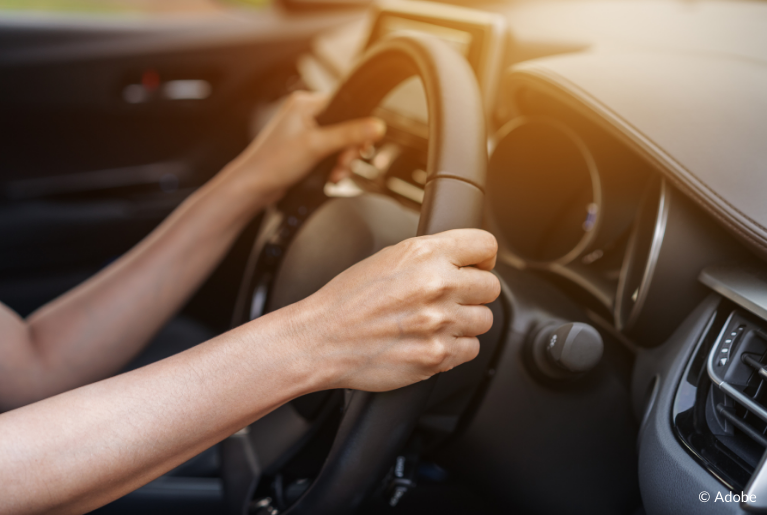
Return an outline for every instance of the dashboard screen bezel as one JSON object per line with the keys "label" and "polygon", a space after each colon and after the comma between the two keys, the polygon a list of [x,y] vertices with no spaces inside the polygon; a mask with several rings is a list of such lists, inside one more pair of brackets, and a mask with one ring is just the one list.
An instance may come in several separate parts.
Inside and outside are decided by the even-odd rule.
{"label": "dashboard screen bezel", "polygon": [[401,20],[406,23],[413,23],[427,30],[429,25],[434,27],[433,35],[440,37],[440,28],[467,33],[471,38],[465,57],[474,71],[483,97],[486,113],[491,114],[496,97],[499,75],[502,65],[507,34],[507,26],[505,18],[500,15],[457,6],[441,5],[430,2],[409,1],[388,3],[379,6],[370,30],[368,39],[364,48],[367,49],[380,39],[390,33],[384,29],[389,21]]}

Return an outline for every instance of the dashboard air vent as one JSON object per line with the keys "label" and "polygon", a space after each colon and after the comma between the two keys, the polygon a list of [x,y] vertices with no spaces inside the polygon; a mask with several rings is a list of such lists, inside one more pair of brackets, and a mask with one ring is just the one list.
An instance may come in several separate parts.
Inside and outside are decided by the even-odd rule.
{"label": "dashboard air vent", "polygon": [[709,377],[719,387],[710,391],[710,402],[706,411],[706,417],[712,432],[718,436],[720,441],[752,466],[756,466],[767,445],[767,377],[767,334],[744,314],[734,311],[726,322],[710,352],[707,366]]}
{"label": "dashboard air vent", "polygon": [[706,368],[710,380],[716,387],[710,389],[705,408],[705,420],[718,444],[727,448],[735,460],[742,468],[751,472],[746,492],[762,491],[767,485],[762,480],[767,479],[765,459],[767,446],[767,334],[764,330],[762,322],[743,312],[736,310],[731,312],[709,352]]}

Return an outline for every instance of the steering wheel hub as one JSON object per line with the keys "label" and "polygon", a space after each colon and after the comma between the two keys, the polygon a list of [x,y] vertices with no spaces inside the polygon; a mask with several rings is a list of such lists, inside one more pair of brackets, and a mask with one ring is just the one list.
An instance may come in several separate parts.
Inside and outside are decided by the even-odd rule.
{"label": "steering wheel hub", "polygon": [[371,194],[348,198],[334,198],[325,203],[309,217],[295,236],[284,257],[274,282],[267,310],[273,311],[294,303],[314,293],[337,275],[356,263],[372,255],[385,247],[395,244],[409,237],[415,236],[418,223],[418,214],[408,209],[389,197]]}

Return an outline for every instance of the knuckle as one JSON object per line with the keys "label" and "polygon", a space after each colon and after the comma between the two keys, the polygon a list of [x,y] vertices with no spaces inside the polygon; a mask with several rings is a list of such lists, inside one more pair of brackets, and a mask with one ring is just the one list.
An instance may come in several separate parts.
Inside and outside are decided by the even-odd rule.
{"label": "knuckle", "polygon": [[441,273],[432,272],[425,277],[424,280],[423,290],[428,298],[433,299],[440,298],[449,292],[450,286],[445,277]]}
{"label": "knuckle", "polygon": [[445,316],[439,310],[433,309],[424,309],[419,312],[416,318],[415,324],[417,332],[430,336],[437,333],[446,326],[447,320]]}
{"label": "knuckle", "polygon": [[416,237],[412,238],[409,238],[401,242],[397,245],[403,252],[403,253],[408,255],[416,253],[418,248],[421,244],[420,242],[420,238]]}
{"label": "knuckle", "polygon": [[448,347],[442,339],[436,338],[429,342],[427,350],[423,354],[426,365],[430,368],[440,368],[450,355]]}
{"label": "knuckle", "polygon": [[405,252],[410,259],[421,261],[430,258],[434,252],[434,246],[429,238],[419,237],[411,238],[402,242]]}

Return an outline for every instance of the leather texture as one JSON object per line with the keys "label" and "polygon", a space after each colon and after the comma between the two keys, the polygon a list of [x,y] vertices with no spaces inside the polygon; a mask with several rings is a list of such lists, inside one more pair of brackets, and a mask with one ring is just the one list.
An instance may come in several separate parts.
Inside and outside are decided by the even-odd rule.
{"label": "leather texture", "polygon": [[767,126],[767,64],[759,60],[711,54],[614,51],[576,54],[530,61],[512,68],[507,76],[509,97],[516,100],[516,109],[524,110],[524,90],[531,89],[567,104],[606,128],[630,146],[762,256],[767,258],[767,145],[765,141]]}
{"label": "leather texture", "polygon": [[429,116],[429,144],[427,166],[428,182],[437,178],[456,178],[472,184],[480,189],[484,189],[487,156],[485,126],[482,103],[473,71],[466,60],[446,44],[437,38],[413,32],[407,35],[387,38],[371,48],[334,95],[324,113],[317,118],[321,124],[330,124],[370,114],[393,88],[412,76],[418,75],[422,81],[427,101]]}
{"label": "leather texture", "polygon": [[[481,218],[487,159],[485,124],[480,93],[475,77],[467,61],[446,43],[434,37],[414,33],[386,38],[372,47],[331,99],[325,111],[318,118],[319,123],[328,124],[368,115],[392,89],[406,79],[416,75],[422,79],[429,109],[429,133],[426,194],[417,233],[423,235],[456,228],[477,227]],[[308,491],[285,513],[290,515],[327,513],[340,514],[353,512],[379,483],[407,441],[434,388],[436,377],[395,391],[376,393],[355,391],[348,402],[334,442],[324,466]],[[318,171],[324,170],[327,165],[320,165]]]}

